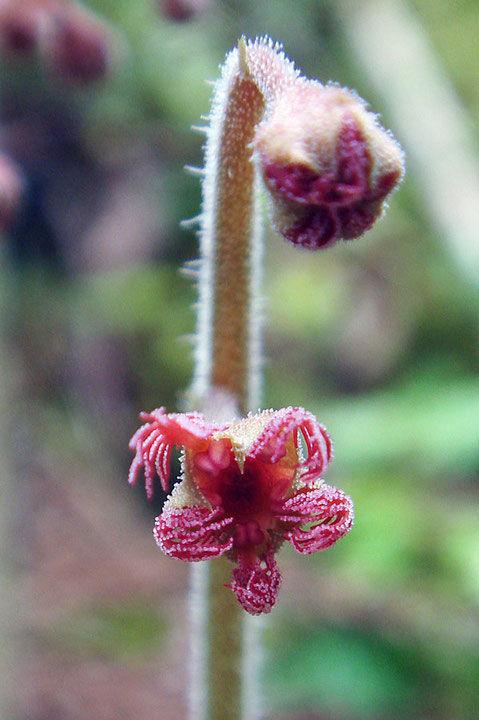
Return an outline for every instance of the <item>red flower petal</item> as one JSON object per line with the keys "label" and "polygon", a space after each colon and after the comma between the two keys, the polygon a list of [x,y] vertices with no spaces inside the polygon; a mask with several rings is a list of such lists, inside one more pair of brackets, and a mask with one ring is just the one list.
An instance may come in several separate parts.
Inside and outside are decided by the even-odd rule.
{"label": "red flower petal", "polygon": [[[277,514],[276,519],[285,523],[294,523],[298,525],[284,534],[285,539],[289,540],[297,551],[304,554],[309,554],[326,549],[350,531],[355,517],[351,498],[336,488],[324,484],[319,487],[303,487],[293,496],[284,502],[281,511]],[[310,525],[309,529],[302,529],[299,525]]]}
{"label": "red flower petal", "polygon": [[224,516],[219,508],[212,511],[205,507],[194,506],[181,509],[166,509],[155,521],[154,536],[157,544],[166,555],[187,561],[199,561],[219,556],[231,549],[233,545],[233,538],[225,533],[225,529],[229,527],[234,522],[232,518]]}
{"label": "red flower petal", "polygon": [[215,430],[220,429],[206,422],[201,414],[194,413],[176,414],[178,413],[166,414],[163,408],[158,408],[149,413],[141,413],[140,418],[147,421],[136,432],[131,439],[128,447],[136,453],[130,468],[128,480],[131,485],[135,484],[142,467],[144,468],[146,493],[149,500],[153,495],[153,480],[156,472],[160,480],[163,490],[168,491],[171,452],[173,445],[180,446],[198,451],[207,448],[207,441]]}
{"label": "red flower petal", "polygon": [[186,447],[193,450],[199,450],[205,448],[204,440],[209,438],[214,431],[224,428],[208,423],[202,414],[194,412],[188,413],[172,413],[166,414],[163,408],[159,408],[148,413],[144,412],[140,413],[140,419],[147,421],[147,423],[155,424],[163,433],[168,443]]}
{"label": "red flower petal", "polygon": [[301,430],[307,447],[308,456],[305,462],[301,465],[306,471],[302,476],[302,480],[307,482],[315,479],[326,469],[330,462],[332,455],[332,441],[325,428],[319,424],[313,415],[300,407],[296,408],[289,407],[272,413],[271,419],[253,444],[248,454],[248,458],[256,458],[264,462],[276,463],[286,454],[286,444],[291,433]]}
{"label": "red flower petal", "polygon": [[348,206],[361,200],[367,195],[371,164],[371,157],[365,140],[362,136],[356,121],[350,112],[345,112],[335,150],[335,167],[328,171],[319,172],[307,166],[295,163],[280,165],[273,163],[264,163],[264,176],[268,185],[289,200],[305,206],[327,207],[331,208]]}
{"label": "red flower petal", "polygon": [[298,214],[298,219],[288,228],[282,231],[283,236],[292,243],[312,250],[329,248],[337,242],[340,238],[340,229],[339,214],[336,207],[313,206],[312,208],[308,208],[304,213]]}
{"label": "red flower petal", "polygon": [[229,586],[236,595],[239,602],[246,611],[253,615],[257,615],[270,612],[276,601],[282,579],[271,550],[262,562],[258,557],[256,564],[252,565],[243,563],[240,555],[239,566],[232,571],[232,582]]}

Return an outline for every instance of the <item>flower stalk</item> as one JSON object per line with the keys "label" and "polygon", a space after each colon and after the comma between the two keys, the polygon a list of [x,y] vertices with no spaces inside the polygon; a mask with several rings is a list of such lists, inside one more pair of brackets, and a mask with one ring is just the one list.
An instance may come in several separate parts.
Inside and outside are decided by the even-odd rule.
{"label": "flower stalk", "polygon": [[[213,388],[222,390],[236,406],[236,412],[245,414],[259,402],[258,361],[253,357],[259,350],[258,291],[262,243],[256,168],[251,161],[254,132],[264,110],[263,97],[241,60],[239,50],[234,50],[227,59],[222,76],[216,84],[207,136],[203,191],[203,209],[200,218],[200,242],[201,264],[199,283],[199,306],[197,345],[193,394],[195,408],[209,406]],[[212,412],[221,413],[221,408]]]}
{"label": "flower stalk", "polygon": [[154,476],[158,475],[164,490],[169,488],[169,465],[172,446],[182,447],[182,474],[155,523],[154,536],[159,547],[169,556],[188,561],[212,560],[208,569],[193,567],[192,630],[190,720],[259,720],[257,660],[249,664],[242,656],[242,646],[254,651],[250,625],[243,636],[243,609],[252,616],[270,612],[276,601],[282,579],[274,556],[286,540],[300,553],[308,554],[326,549],[352,529],[353,503],[343,492],[325,484],[320,477],[332,458],[332,442],[325,428],[305,409],[292,407],[250,414],[259,406],[261,229],[259,199],[261,180],[269,194],[271,216],[274,227],[291,243],[310,249],[326,248],[339,240],[357,237],[370,227],[383,210],[385,199],[403,175],[403,152],[358,97],[344,90],[302,78],[280,49],[269,40],[241,41],[228,56],[215,89],[205,152],[202,213],[199,218],[200,258],[198,319],[195,373],[189,402],[193,412],[167,414],[162,407],[140,416],[145,421],[129,443],[135,454],[129,478],[133,484],[143,468],[147,495],[152,496]]}
{"label": "flower stalk", "polygon": [[[199,304],[195,374],[192,390],[193,406],[204,411],[209,419],[218,420],[231,416],[231,406],[240,416],[260,406],[261,320],[260,282],[262,259],[262,225],[260,203],[260,177],[258,168],[252,161],[256,128],[264,115],[266,103],[281,88],[292,83],[296,75],[292,64],[273,50],[272,44],[265,42],[247,43],[241,38],[236,49],[230,53],[223,67],[222,76],[216,83],[207,136],[203,192],[203,206],[200,218],[200,251]],[[209,719],[216,720],[245,718],[259,707],[257,677],[242,672],[247,666],[242,660],[242,647],[245,635],[259,656],[258,624],[253,630],[251,618],[245,618],[233,595],[223,591],[230,577],[230,563],[223,557],[212,562],[210,568],[193,568],[193,573],[208,573],[209,621],[205,646],[209,652],[208,677]],[[196,675],[203,672],[201,668],[192,668],[192,686],[200,684]],[[197,646],[202,642],[196,635],[191,641]]]}
{"label": "flower stalk", "polygon": [[[193,387],[196,407],[205,410],[211,419],[218,420],[228,413],[228,405],[236,406],[235,412],[243,415],[259,405],[260,323],[259,289],[261,268],[262,240],[258,172],[252,161],[254,131],[264,112],[264,98],[250,74],[246,62],[244,41],[240,39],[239,48],[229,56],[222,76],[216,86],[207,138],[200,233],[201,263],[199,286],[199,318],[195,377]],[[231,570],[229,561],[221,556],[213,561],[209,566],[193,567],[191,572],[207,574],[209,617],[207,627],[200,630],[207,652],[208,719],[215,720],[244,718],[242,698],[257,694],[257,679],[251,677],[247,688],[243,687],[246,678],[242,676],[242,651],[245,631],[249,633],[251,643],[259,643],[258,638],[253,637],[250,618],[246,618],[232,593],[225,592],[224,586],[229,582]],[[193,684],[200,684],[194,676],[203,669],[192,668]],[[197,636],[191,639],[196,646],[203,640]]]}

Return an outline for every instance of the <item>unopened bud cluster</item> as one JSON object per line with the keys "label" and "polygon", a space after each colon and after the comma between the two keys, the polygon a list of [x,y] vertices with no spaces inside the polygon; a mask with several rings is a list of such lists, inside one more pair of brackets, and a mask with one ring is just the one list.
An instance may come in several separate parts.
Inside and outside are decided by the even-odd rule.
{"label": "unopened bud cluster", "polygon": [[334,86],[326,86],[300,77],[276,99],[259,128],[255,142],[256,156],[266,188],[269,192],[272,223],[275,229],[294,244],[313,249],[329,247],[340,239],[348,240],[359,236],[370,228],[383,211],[386,198],[399,183],[404,173],[404,158],[402,150],[390,133],[380,126],[375,115],[368,111],[363,101],[348,90]]}
{"label": "unopened bud cluster", "polygon": [[157,0],[158,8],[163,15],[169,20],[176,22],[183,22],[193,20],[208,10],[211,4],[210,0]]}
{"label": "unopened bud cluster", "polygon": [[56,72],[64,79],[79,83],[87,83],[101,79],[106,73],[111,63],[112,51],[112,35],[108,26],[72,0],[0,0],[0,44],[4,51],[11,54],[22,55],[37,53],[47,66]]}

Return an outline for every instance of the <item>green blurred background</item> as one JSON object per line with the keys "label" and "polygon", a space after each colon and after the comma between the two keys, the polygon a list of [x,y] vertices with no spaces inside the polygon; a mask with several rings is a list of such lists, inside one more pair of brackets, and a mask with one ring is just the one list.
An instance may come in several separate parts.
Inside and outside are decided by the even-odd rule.
{"label": "green blurred background", "polygon": [[137,411],[163,405],[176,410],[191,379],[195,289],[178,269],[198,254],[194,232],[179,229],[179,221],[197,214],[201,200],[198,180],[183,171],[184,164],[202,165],[201,137],[189,129],[208,113],[211,89],[204,80],[217,78],[219,64],[240,35],[270,34],[307,75],[358,89],[407,150],[408,173],[387,214],[365,238],[315,254],[299,252],[268,232],[265,262],[265,359],[264,408],[303,404],[327,426],[335,442],[336,457],[326,479],[354,496],[357,522],[351,534],[330,552],[304,559],[284,548],[278,561],[285,577],[279,602],[267,623],[266,718],[281,720],[366,720],[376,719],[475,720],[479,717],[479,186],[478,122],[479,8],[475,0],[383,0],[214,0],[198,3],[196,16],[178,23],[154,0],[90,0],[87,6],[110,24],[114,48],[111,72],[103,81],[83,87],[65,82],[37,59],[2,58],[0,148],[17,162],[25,182],[21,206],[1,241],[0,415],[3,476],[1,530],[10,549],[2,569],[2,622],[9,631],[1,663],[11,679],[3,717],[18,720],[185,718],[187,637],[185,565],[162,557],[151,537],[152,520],[161,507],[162,496],[147,506],[141,490],[127,488],[128,440],[137,425]]}

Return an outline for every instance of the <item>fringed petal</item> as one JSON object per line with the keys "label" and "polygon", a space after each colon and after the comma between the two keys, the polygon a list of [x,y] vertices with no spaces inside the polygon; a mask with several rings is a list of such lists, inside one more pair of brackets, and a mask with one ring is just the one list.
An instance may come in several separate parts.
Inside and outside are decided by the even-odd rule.
{"label": "fringed petal", "polygon": [[202,414],[197,412],[181,413],[172,413],[166,414],[163,408],[158,408],[149,413],[144,412],[140,413],[140,419],[156,425],[163,430],[163,434],[167,437],[170,444],[174,444],[185,447],[192,450],[198,450],[203,449],[204,445],[203,441],[210,438],[213,432],[218,430],[222,430],[224,426],[219,426],[208,423]]}
{"label": "fringed petal", "polygon": [[239,557],[239,566],[232,571],[232,582],[229,586],[233,591],[244,610],[253,615],[259,615],[265,613],[269,613],[276,602],[282,579],[271,550],[262,562],[259,557],[254,565],[244,563]]}
{"label": "fringed petal", "polygon": [[[139,428],[130,440],[129,446],[131,450],[135,451],[135,456],[132,462],[129,470],[128,479],[130,485],[135,485],[142,468],[144,468],[145,478],[145,488],[148,499],[151,499],[153,495],[153,479],[155,474],[154,457],[150,461],[151,449],[160,446],[163,440],[163,436],[160,430],[150,423],[146,423]],[[168,488],[168,475],[158,473],[163,488],[166,492]],[[168,450],[168,461],[171,448],[169,445]]]}
{"label": "fringed petal", "polygon": [[304,486],[293,496],[284,502],[280,512],[276,515],[276,519],[288,525],[293,522],[296,526],[284,533],[285,539],[290,541],[297,551],[304,554],[308,554],[327,549],[343,536],[348,533],[354,523],[354,510],[351,498],[336,488],[326,485],[315,487]]}
{"label": "fringed petal", "polygon": [[212,511],[205,507],[194,506],[180,509],[167,509],[155,520],[154,535],[157,544],[166,555],[187,561],[200,561],[219,556],[231,549],[233,545],[232,535],[228,531],[233,522],[233,518],[224,516],[219,508]]}
{"label": "fringed petal", "polygon": [[296,433],[294,442],[298,443],[297,430],[301,431],[307,447],[307,459],[299,466],[305,469],[301,479],[307,483],[318,477],[327,467],[331,460],[333,451],[331,438],[324,427],[320,425],[312,414],[300,407],[296,408],[289,407],[272,413],[270,422],[266,426],[254,442],[247,457],[259,459],[264,462],[276,463],[286,454],[286,444],[291,433]]}
{"label": "fringed petal", "polygon": [[146,494],[149,500],[153,495],[153,484],[155,473],[159,477],[163,490],[168,491],[171,452],[173,445],[180,446],[194,450],[204,450],[211,435],[218,428],[206,422],[203,416],[197,413],[174,414],[166,414],[163,408],[158,408],[149,413],[141,413],[140,418],[146,422],[139,428],[130,440],[130,449],[136,453],[131,465],[128,478],[131,485],[135,484],[142,468],[144,469]]}
{"label": "fringed petal", "polygon": [[302,465],[304,471],[301,477],[301,482],[311,482],[318,478],[328,467],[333,456],[333,448],[332,441],[324,426],[320,424],[312,414],[305,411],[305,418],[300,427],[302,433],[306,443],[308,455],[306,460]]}

